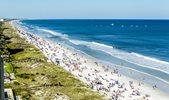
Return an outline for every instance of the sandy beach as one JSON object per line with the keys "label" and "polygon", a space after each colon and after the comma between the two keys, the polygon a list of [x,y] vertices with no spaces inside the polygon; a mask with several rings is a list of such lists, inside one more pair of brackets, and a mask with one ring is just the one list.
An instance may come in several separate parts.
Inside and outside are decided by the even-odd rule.
{"label": "sandy beach", "polygon": [[[164,100],[168,100],[169,96],[165,93],[159,90],[155,85],[153,86],[147,84],[142,82],[143,81],[137,81],[125,76],[120,74],[117,69],[112,70],[108,69],[107,69],[106,65],[103,64],[94,59],[92,59],[83,55],[79,53],[75,50],[74,51],[68,48],[63,46],[60,44],[40,37],[30,33],[24,30],[19,26],[11,22],[11,24],[20,36],[21,38],[25,38],[28,42],[32,44],[36,47],[47,57],[49,62],[52,62],[63,67],[63,68],[71,73],[76,77],[82,81],[87,84],[95,91],[105,95],[107,98],[111,98],[113,100]],[[113,65],[116,66],[118,65]]]}

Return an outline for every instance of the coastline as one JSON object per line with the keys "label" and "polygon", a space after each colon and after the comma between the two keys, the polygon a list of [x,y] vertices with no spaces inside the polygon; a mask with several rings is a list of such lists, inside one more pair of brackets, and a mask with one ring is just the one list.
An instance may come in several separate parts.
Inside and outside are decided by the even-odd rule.
{"label": "coastline", "polygon": [[[62,46],[58,43],[53,42],[48,40],[43,39],[25,31],[17,26],[14,26],[13,24],[11,25],[20,31],[16,32],[19,33],[20,37],[27,39],[28,42],[34,45],[41,50],[44,54],[49,59],[54,62],[56,62],[56,59],[51,55],[57,56],[57,58],[61,61],[59,65],[63,67],[65,69],[70,72],[74,75],[79,79],[84,82],[90,85],[91,85],[92,82],[96,82],[96,79],[98,79],[97,81],[101,82],[103,85],[93,84],[93,86],[94,90],[98,91],[106,95],[110,98],[112,95],[112,94],[116,96],[117,94],[120,99],[120,100],[133,99],[143,99],[143,95],[144,96],[144,98],[146,94],[150,95],[150,97],[146,97],[147,98],[151,100],[157,100],[163,98],[163,100],[167,100],[169,96],[166,94],[157,89],[154,90],[151,85],[146,84],[139,86],[139,82],[125,76],[121,76],[120,74],[115,73],[111,74],[113,73],[109,70],[106,70],[104,69],[102,64],[97,62],[92,59],[89,59],[84,56],[80,55],[76,52],[70,51],[69,49]],[[77,64],[77,65],[78,66],[67,65],[65,64],[71,62],[72,64],[72,61]],[[133,81],[132,86],[136,88],[132,89],[131,88],[131,87],[129,84],[129,82]],[[136,93],[136,95],[139,91],[140,96],[136,96],[130,94],[135,93]],[[106,92],[107,90],[111,92]],[[115,83],[118,81],[118,84]],[[55,53],[58,52],[60,53]],[[80,64],[77,63],[82,63]],[[123,88],[120,87],[122,86]],[[74,68],[74,72],[73,70]],[[115,89],[115,93],[114,91]]]}
{"label": "coastline", "polygon": [[1,35],[3,40],[4,39],[3,37],[7,38],[4,43],[8,44],[4,44],[4,48],[3,49],[7,52],[5,52],[9,58],[3,58],[5,62],[10,63],[14,66],[11,67],[14,69],[12,73],[15,75],[16,79],[9,83],[5,83],[5,88],[11,88],[17,96],[21,96],[23,100],[31,99],[36,100],[42,99],[46,100],[50,99],[51,100],[79,100],[77,99],[84,100],[102,100],[106,99],[104,96],[97,93],[90,89],[90,87],[86,84],[82,82],[73,75],[61,67],[51,62],[48,62],[48,59],[34,46],[26,41],[25,39],[21,38],[11,26],[9,21],[5,22],[4,21],[2,28],[4,28],[5,29]]}

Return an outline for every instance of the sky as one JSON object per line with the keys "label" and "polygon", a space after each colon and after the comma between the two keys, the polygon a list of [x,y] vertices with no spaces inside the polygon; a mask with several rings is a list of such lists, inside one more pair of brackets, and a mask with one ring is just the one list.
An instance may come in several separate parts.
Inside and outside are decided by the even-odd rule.
{"label": "sky", "polygon": [[41,19],[169,19],[169,0],[0,0],[0,18],[22,18]]}

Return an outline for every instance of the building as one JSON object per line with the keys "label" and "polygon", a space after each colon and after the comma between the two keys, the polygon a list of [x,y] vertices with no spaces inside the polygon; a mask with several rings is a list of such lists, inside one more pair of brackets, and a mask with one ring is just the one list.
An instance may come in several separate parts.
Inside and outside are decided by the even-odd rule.
{"label": "building", "polygon": [[16,100],[16,98],[15,98],[13,90],[10,88],[9,89],[5,89],[5,100]]}
{"label": "building", "polygon": [[4,96],[4,69],[3,60],[0,55],[0,100],[3,100]]}

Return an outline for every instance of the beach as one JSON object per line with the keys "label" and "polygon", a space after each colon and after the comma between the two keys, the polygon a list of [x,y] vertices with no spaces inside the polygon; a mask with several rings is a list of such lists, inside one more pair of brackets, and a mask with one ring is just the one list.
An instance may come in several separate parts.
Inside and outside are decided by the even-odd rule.
{"label": "beach", "polygon": [[[1,35],[1,40],[4,40],[3,43],[8,43],[6,44],[7,45],[3,44],[4,47],[3,50],[6,51],[3,57],[6,57],[11,56],[8,58],[3,58],[5,66],[4,67],[5,84],[4,88],[11,89],[16,95],[17,100],[23,99],[44,100],[52,99],[53,100],[79,100],[77,99],[83,100],[85,99],[90,100],[105,100],[104,96],[92,90],[89,86],[78,79],[72,74],[63,68],[49,61],[45,55],[37,48],[32,44],[28,43],[25,39],[20,37],[12,27],[9,22],[5,22],[2,27],[6,28],[5,29]],[[2,38],[8,38],[8,40],[5,40]]]}
{"label": "beach", "polygon": [[[22,38],[26,39],[28,42],[32,44],[37,48],[47,57],[49,62],[52,62],[62,67],[66,70],[68,71],[83,82],[88,84],[95,91],[105,95],[107,98],[111,98],[113,100],[157,100],[161,99],[164,100],[168,100],[169,96],[165,93],[159,90],[156,86],[149,85],[141,81],[137,81],[125,76],[120,73],[119,73],[117,69],[111,70],[107,68],[107,66],[100,62],[94,59],[92,59],[81,54],[78,51],[74,50],[74,51],[56,42],[50,40],[44,39],[38,36],[26,31],[12,22],[10,23],[20,36]],[[116,66],[115,63],[114,66]]]}

